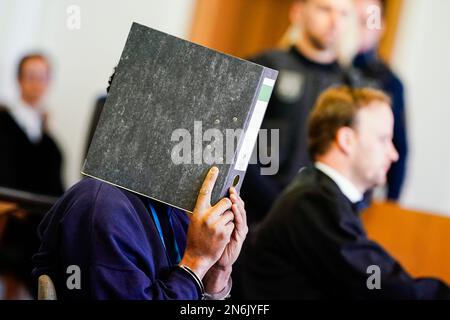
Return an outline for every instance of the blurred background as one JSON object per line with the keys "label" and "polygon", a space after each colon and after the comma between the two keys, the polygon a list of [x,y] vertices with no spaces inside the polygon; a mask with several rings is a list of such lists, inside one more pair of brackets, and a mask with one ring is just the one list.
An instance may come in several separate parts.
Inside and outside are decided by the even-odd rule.
{"label": "blurred background", "polygon": [[[39,52],[49,56],[51,67],[51,85],[45,100],[45,107],[48,114],[48,127],[63,155],[63,183],[65,190],[79,180],[92,118],[95,112],[95,105],[98,98],[105,95],[109,77],[118,62],[130,28],[133,21],[238,57],[247,58],[270,48],[285,46],[290,36],[288,15],[293,0],[131,0],[127,1],[109,0],[0,0],[0,103],[7,105],[19,95],[16,72],[21,57],[30,52]],[[414,274],[435,274],[442,277],[448,276],[442,265],[450,266],[449,258],[437,253],[448,250],[449,238],[444,243],[432,234],[449,231],[450,205],[450,124],[449,86],[450,62],[450,43],[448,33],[450,29],[450,0],[387,0],[385,4],[387,28],[380,46],[380,55],[397,74],[405,86],[406,118],[409,140],[409,155],[404,186],[399,200],[403,214],[421,214],[414,222],[402,222],[414,229],[414,244],[389,243],[395,236],[395,230],[390,231],[385,221],[367,218],[369,232],[378,237],[406,263]],[[433,262],[425,263],[417,258],[417,242],[425,242],[430,241],[423,250],[439,257]],[[428,225],[437,225],[436,229],[425,230]],[[442,243],[434,247],[429,247],[432,241]],[[419,238],[419,233],[426,233],[425,238]],[[425,221],[423,215],[430,215]]]}
{"label": "blurred background", "polygon": [[[38,51],[49,55],[53,66],[52,83],[46,102],[49,113],[49,128],[64,153],[64,183],[66,188],[79,180],[86,139],[94,104],[98,96],[106,93],[107,81],[119,59],[132,21],[138,22],[163,31],[239,57],[248,57],[264,50],[278,45],[289,24],[288,15],[291,0],[230,0],[226,1],[214,0],[133,0],[129,2],[99,0],[91,1],[41,0],[0,0],[0,100],[6,103],[17,95],[16,67],[19,60],[25,53]],[[424,0],[389,0],[387,4],[387,32],[380,48],[382,57],[387,60],[403,81],[406,89],[407,119],[410,147],[407,175],[400,202],[406,206],[450,216],[450,150],[448,146],[450,110],[448,103],[450,63],[450,43],[448,39],[450,2],[443,0],[433,0],[432,4]],[[80,25],[70,26],[71,19],[77,11],[70,11],[72,4],[79,8]]]}

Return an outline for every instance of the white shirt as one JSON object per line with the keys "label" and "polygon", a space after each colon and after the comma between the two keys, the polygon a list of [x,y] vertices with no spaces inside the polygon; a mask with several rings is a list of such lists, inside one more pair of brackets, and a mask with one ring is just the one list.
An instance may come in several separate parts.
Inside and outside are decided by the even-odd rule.
{"label": "white shirt", "polygon": [[336,170],[325,164],[320,162],[316,162],[315,167],[325,174],[335,182],[339,188],[342,193],[353,203],[360,202],[363,198],[363,194],[355,187],[353,183]]}
{"label": "white shirt", "polygon": [[33,107],[25,103],[22,99],[19,99],[9,107],[10,114],[15,121],[18,125],[24,132],[32,143],[38,143],[42,139],[43,131],[43,117],[42,112],[39,108]]}

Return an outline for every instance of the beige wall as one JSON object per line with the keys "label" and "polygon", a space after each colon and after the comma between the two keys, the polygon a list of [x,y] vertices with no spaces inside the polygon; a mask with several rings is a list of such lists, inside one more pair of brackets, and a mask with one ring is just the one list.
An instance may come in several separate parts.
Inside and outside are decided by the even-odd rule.
{"label": "beige wall", "polygon": [[450,83],[449,79],[450,69],[450,43],[449,39],[450,23],[450,0],[409,0],[404,2],[404,11],[401,22],[393,59],[393,65],[405,82],[407,93],[407,105],[410,140],[410,160],[408,174],[402,201],[406,206],[418,209],[433,211],[450,216]]}
{"label": "beige wall", "polygon": [[[52,56],[54,64],[54,79],[47,103],[51,113],[50,124],[51,131],[57,139],[64,152],[65,164],[64,177],[68,187],[79,179],[86,134],[93,105],[97,96],[104,93],[108,79],[121,54],[131,23],[135,21],[181,37],[187,37],[189,32],[194,0],[134,0],[128,1],[94,0],[0,0],[0,99],[4,101],[12,100],[17,93],[14,74],[18,58],[29,50],[43,50]],[[78,5],[81,10],[81,30],[69,30],[66,24],[68,16],[67,7],[73,4]]]}

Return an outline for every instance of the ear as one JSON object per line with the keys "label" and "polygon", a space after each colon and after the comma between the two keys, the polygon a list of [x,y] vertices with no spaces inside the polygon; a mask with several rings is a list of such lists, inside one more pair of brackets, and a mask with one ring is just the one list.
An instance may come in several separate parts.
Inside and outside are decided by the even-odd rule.
{"label": "ear", "polygon": [[339,128],[336,134],[336,144],[338,147],[344,154],[349,155],[353,153],[354,146],[356,142],[355,132],[353,128],[347,127],[342,127],[340,128]]}

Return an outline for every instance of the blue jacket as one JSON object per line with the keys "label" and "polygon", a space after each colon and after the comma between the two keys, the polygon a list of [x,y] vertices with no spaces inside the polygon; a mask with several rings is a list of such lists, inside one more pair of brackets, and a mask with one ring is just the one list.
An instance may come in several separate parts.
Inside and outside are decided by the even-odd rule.
{"label": "blue jacket", "polygon": [[[175,239],[182,257],[185,248],[188,217],[185,212],[154,201],[125,190],[91,178],[86,178],[75,185],[62,197],[46,215],[39,228],[39,235],[41,239],[41,246],[38,252],[33,258],[34,267],[33,274],[36,278],[42,274],[47,274],[54,280],[58,299],[153,299],[157,300],[176,299],[200,299],[201,293],[192,277],[181,269],[174,267],[167,254],[149,210],[149,201],[155,207],[161,217],[172,215],[173,233],[170,225],[160,221],[166,244],[170,238]],[[74,284],[73,271],[67,269],[73,264],[80,268],[81,289],[68,289],[67,282]]]}

